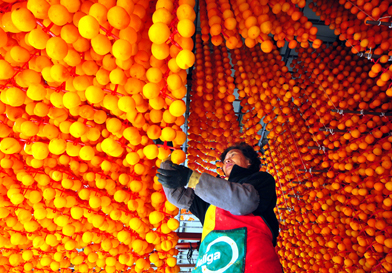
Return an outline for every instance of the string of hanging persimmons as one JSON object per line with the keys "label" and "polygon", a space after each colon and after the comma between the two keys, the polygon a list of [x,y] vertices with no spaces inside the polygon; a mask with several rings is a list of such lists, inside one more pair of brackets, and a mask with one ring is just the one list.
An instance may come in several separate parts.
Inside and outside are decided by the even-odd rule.
{"label": "string of hanging persimmons", "polygon": [[[309,5],[346,45],[318,46],[308,47],[300,41],[289,42],[289,47],[298,51],[298,58],[291,63],[294,73],[290,76],[275,46],[269,55],[253,45],[246,35],[250,33],[251,24],[245,24],[251,13],[258,10],[255,3],[237,2],[238,7],[230,18],[230,11],[225,11],[226,3],[222,1],[218,7],[213,3],[205,3],[208,13],[201,13],[202,34],[199,39],[200,46],[196,50],[205,61],[197,63],[194,83],[195,89],[194,120],[194,148],[188,157],[193,159],[195,168],[214,169],[208,162],[218,159],[214,154],[208,154],[209,148],[221,149],[219,145],[226,138],[217,131],[213,135],[211,130],[224,121],[216,110],[209,110],[210,104],[220,106],[231,100],[230,78],[234,76],[241,102],[243,117],[243,133],[236,137],[236,126],[229,130],[233,142],[260,131],[260,118],[267,126],[269,143],[265,148],[266,170],[275,175],[279,197],[277,213],[281,221],[282,235],[278,244],[279,252],[286,272],[371,272],[389,272],[392,268],[392,257],[389,252],[392,247],[391,227],[391,198],[392,182],[390,178],[391,160],[390,113],[391,104],[389,98],[392,94],[389,64],[389,31],[391,10],[387,1],[364,1],[356,3],[348,1],[316,1]],[[221,87],[218,77],[226,72],[224,58],[209,58],[208,42],[218,46],[225,42],[234,65],[234,75],[227,71],[225,87]],[[232,17],[236,19],[242,15],[246,20],[235,35],[241,35],[249,49],[240,44],[240,51],[232,46],[224,33]],[[303,33],[295,23],[284,25],[280,31],[278,20],[271,20],[278,33]],[[209,92],[202,93],[215,79],[215,89],[227,95],[221,100],[217,94],[210,103]],[[209,40],[207,34],[216,34],[213,21],[223,22],[220,36]],[[267,11],[268,18],[274,16],[273,7],[277,10],[285,4],[277,3]],[[231,109],[223,110],[228,117],[232,114]],[[216,144],[208,144],[206,139],[214,139]],[[220,49],[214,49],[214,56],[219,55]],[[249,143],[259,143],[254,137]],[[257,20],[264,18],[257,14]],[[307,18],[301,18],[303,25]],[[208,71],[211,63],[212,72]]]}

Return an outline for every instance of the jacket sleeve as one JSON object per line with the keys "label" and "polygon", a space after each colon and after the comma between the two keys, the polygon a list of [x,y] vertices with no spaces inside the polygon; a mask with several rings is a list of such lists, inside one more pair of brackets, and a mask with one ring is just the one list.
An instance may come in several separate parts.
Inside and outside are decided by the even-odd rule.
{"label": "jacket sleeve", "polygon": [[[204,201],[199,197],[195,195],[193,188],[186,188],[182,187],[173,189],[169,188],[163,187],[165,193],[168,201],[179,208],[190,210],[192,214],[194,214],[200,220],[203,225],[204,222],[205,214],[210,204],[209,204]],[[161,163],[160,167],[164,169],[171,169],[169,160]]]}
{"label": "jacket sleeve", "polygon": [[192,214],[194,214],[200,221],[202,225],[204,224],[205,214],[210,204],[209,204],[196,195],[194,193],[193,189],[189,188],[178,188],[172,189],[163,187],[168,201],[179,208],[190,210]]}
{"label": "jacket sleeve", "polygon": [[189,188],[184,188],[184,187],[172,189],[170,188],[163,187],[165,193],[168,201],[177,207],[183,209],[190,209],[191,206],[193,202],[195,195],[193,189]]}
{"label": "jacket sleeve", "polygon": [[[186,209],[188,210],[192,204],[195,195],[193,189],[189,188],[179,187],[181,188],[174,188],[174,189],[163,187],[165,193],[168,201],[179,208]],[[168,170],[174,170],[170,165],[170,160],[161,162],[160,168]]]}
{"label": "jacket sleeve", "polygon": [[260,197],[258,192],[253,185],[246,183],[241,184],[230,182],[226,180],[212,176],[204,172],[200,177],[199,181],[195,188],[195,194],[206,202],[228,211],[235,215],[246,215],[251,213],[257,209],[260,201]]}

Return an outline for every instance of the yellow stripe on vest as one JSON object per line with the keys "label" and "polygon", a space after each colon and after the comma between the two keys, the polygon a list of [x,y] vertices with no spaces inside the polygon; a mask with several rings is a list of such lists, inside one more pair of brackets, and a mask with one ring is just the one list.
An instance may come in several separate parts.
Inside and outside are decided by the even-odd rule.
{"label": "yellow stripe on vest", "polygon": [[212,231],[215,229],[215,222],[216,210],[216,206],[210,205],[205,215],[205,219],[203,227],[202,236],[202,242],[206,236]]}

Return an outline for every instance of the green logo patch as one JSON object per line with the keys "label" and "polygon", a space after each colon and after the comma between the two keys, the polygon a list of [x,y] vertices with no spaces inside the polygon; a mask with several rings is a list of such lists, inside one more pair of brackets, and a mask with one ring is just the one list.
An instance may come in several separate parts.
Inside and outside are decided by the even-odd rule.
{"label": "green logo patch", "polygon": [[208,234],[200,245],[199,254],[195,269],[191,272],[200,273],[219,273],[228,272],[237,273],[244,272],[244,271],[246,240],[246,227],[237,229],[222,231],[213,231]]}

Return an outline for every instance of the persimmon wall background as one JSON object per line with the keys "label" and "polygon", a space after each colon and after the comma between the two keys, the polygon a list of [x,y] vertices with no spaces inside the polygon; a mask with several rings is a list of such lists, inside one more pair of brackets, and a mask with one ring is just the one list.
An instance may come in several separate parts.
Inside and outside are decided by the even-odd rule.
{"label": "persimmon wall background", "polygon": [[[70,272],[71,268],[78,272],[180,272],[181,268],[177,261],[178,208],[167,202],[161,186],[155,178],[157,166],[170,155],[175,164],[185,162],[194,170],[222,175],[217,159],[227,145],[245,140],[263,154],[263,169],[274,175],[277,184],[278,202],[276,212],[282,226],[277,249],[286,272],[392,272],[392,250],[391,112],[390,17],[392,13],[391,1],[365,1],[245,0],[162,0],[154,1],[8,0],[0,3],[0,272]],[[336,43],[324,43],[316,25],[303,14],[306,5],[336,34]],[[279,52],[283,48],[291,49],[297,57],[289,65]],[[268,133],[268,144],[261,148],[263,123]],[[234,103],[240,101],[241,114],[234,112]]]}

